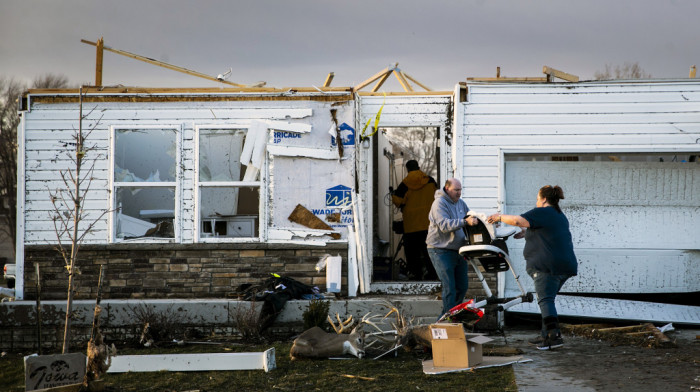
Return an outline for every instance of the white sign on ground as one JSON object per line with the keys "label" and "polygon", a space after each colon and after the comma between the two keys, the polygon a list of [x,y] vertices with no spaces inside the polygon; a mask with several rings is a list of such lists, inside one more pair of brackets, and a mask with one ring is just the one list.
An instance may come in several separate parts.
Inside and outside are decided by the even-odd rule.
{"label": "white sign on ground", "polygon": [[81,353],[68,353],[70,354],[47,355],[32,355],[24,357],[25,369],[25,391],[31,391],[57,387],[82,383],[86,370],[86,356]]}

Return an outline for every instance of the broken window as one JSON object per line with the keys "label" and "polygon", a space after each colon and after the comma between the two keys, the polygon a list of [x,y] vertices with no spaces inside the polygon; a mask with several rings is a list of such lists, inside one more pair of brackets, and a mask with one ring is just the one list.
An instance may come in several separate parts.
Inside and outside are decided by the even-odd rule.
{"label": "broken window", "polygon": [[438,127],[389,127],[387,128],[382,128],[382,133],[390,146],[389,152],[402,164],[410,160],[414,160],[418,161],[420,169],[437,180],[438,162],[437,158],[438,136]]}
{"label": "broken window", "polygon": [[115,239],[127,239],[145,237],[175,238],[175,196],[177,188],[177,130],[173,129],[140,128],[136,129],[114,129],[114,168],[113,166],[115,205]]}
{"label": "broken window", "polygon": [[260,175],[257,168],[243,164],[240,158],[246,142],[246,129],[210,129],[200,128],[198,134],[198,200],[199,222],[199,239],[218,238],[248,238],[259,237]]}

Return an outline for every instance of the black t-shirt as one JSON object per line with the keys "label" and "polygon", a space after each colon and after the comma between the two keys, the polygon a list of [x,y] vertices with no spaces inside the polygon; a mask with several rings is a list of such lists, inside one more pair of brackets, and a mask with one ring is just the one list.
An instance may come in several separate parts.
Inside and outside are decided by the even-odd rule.
{"label": "black t-shirt", "polygon": [[526,244],[523,252],[527,268],[556,275],[568,275],[572,276],[577,274],[577,260],[574,252],[572,239],[569,227],[569,221],[563,213],[557,212],[555,208],[550,206],[535,208],[520,215],[529,222],[530,226],[525,233]]}

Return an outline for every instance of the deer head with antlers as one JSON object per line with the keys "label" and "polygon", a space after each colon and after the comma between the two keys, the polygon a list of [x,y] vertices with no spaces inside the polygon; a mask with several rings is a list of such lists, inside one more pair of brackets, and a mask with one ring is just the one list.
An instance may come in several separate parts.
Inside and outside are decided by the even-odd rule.
{"label": "deer head with antlers", "polygon": [[355,325],[352,316],[347,317],[344,321],[336,312],[337,326],[330,316],[328,316],[328,321],[334,329],[335,333],[326,332],[319,327],[313,327],[307,330],[294,340],[293,346],[290,351],[290,356],[292,360],[303,357],[312,358],[324,358],[349,354],[361,358],[365,356],[365,332],[361,329],[365,325],[370,325],[381,331],[372,320],[377,316],[372,316],[368,313]]}

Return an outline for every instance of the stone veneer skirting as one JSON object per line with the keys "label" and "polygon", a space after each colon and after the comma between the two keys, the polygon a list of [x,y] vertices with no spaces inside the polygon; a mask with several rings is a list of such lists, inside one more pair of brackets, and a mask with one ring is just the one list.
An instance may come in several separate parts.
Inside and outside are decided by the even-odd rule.
{"label": "stone veneer skirting", "polygon": [[[342,286],[347,295],[347,244],[341,243],[328,244],[324,247],[281,244],[205,244],[130,244],[84,245],[80,248],[78,266],[80,272],[75,281],[75,299],[96,299],[100,266],[104,266],[102,299],[193,298],[229,298],[235,295],[238,287],[243,284],[260,284],[274,273],[294,279],[325,291],[326,277],[324,272],[316,272],[315,267],[320,258],[327,254],[341,255],[343,259]],[[26,246],[24,277],[25,281],[24,300],[36,299],[36,277],[34,264],[39,263],[41,279],[41,299],[66,299],[68,277],[64,261],[53,246]]]}

